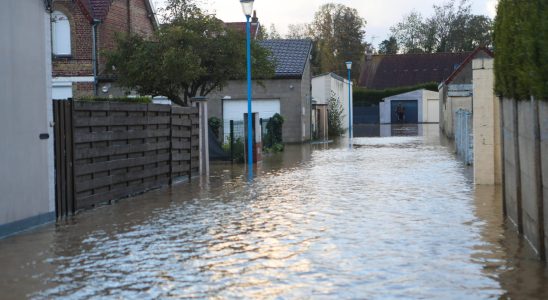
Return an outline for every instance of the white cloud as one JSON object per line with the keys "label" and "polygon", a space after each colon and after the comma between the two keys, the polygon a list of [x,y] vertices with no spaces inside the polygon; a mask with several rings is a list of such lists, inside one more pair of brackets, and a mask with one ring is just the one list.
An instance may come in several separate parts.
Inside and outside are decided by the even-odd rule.
{"label": "white cloud", "polygon": [[486,4],[486,9],[489,17],[494,18],[496,15],[496,8],[498,4],[498,0],[488,0]]}

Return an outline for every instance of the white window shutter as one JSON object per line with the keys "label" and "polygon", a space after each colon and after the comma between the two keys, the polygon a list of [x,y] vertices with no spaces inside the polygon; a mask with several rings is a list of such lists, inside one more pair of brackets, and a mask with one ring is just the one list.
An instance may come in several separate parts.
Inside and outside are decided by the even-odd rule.
{"label": "white window shutter", "polygon": [[70,24],[68,18],[62,13],[58,11],[54,11],[52,14],[52,51],[54,55],[60,55],[58,56],[67,55],[71,55],[71,35]]}

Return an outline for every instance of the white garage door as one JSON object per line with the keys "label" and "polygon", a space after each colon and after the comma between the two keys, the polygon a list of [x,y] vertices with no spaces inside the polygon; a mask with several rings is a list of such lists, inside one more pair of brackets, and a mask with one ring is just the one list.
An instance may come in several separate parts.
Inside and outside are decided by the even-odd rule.
{"label": "white garage door", "polygon": [[[223,111],[224,129],[225,137],[228,137],[230,133],[230,121],[232,120],[238,123],[244,122],[243,117],[244,113],[247,113],[247,100],[223,100]],[[252,105],[252,111],[255,113],[259,113],[259,118],[266,119],[271,118],[275,114],[280,112],[280,103],[279,99],[269,99],[267,100],[253,100]],[[238,130],[243,132],[243,128],[240,130]],[[237,133],[237,137],[239,136]]]}

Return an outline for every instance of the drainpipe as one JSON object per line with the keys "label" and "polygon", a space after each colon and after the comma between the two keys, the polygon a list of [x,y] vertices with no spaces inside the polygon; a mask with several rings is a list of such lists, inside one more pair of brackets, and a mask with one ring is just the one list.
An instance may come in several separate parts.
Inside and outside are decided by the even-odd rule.
{"label": "drainpipe", "polygon": [[92,25],[92,63],[93,69],[94,86],[93,88],[95,97],[96,96],[98,96],[98,63],[97,42],[97,27],[101,22],[100,20],[94,19]]}

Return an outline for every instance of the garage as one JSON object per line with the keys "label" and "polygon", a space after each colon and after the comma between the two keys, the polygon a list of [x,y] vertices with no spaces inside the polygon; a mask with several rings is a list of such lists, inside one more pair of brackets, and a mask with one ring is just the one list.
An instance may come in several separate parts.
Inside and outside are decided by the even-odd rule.
{"label": "garage", "polygon": [[[384,98],[383,101],[379,103],[380,124],[400,123],[439,123],[439,93],[422,89]],[[400,111],[402,117],[400,120],[396,111]]]}
{"label": "garage", "polygon": [[[391,123],[418,123],[418,100],[395,100],[391,102]],[[402,112],[399,117],[397,111]]]}
{"label": "garage", "polygon": [[[241,99],[231,100],[223,100],[223,123],[225,140],[230,134],[230,120],[235,121],[236,125],[241,124],[239,129],[235,131],[236,136],[243,136],[243,130],[244,113],[247,113],[247,100]],[[263,119],[271,118],[275,113],[280,113],[280,99],[261,99],[259,100],[253,100],[252,105],[252,111],[255,113],[259,113],[259,117]]]}

